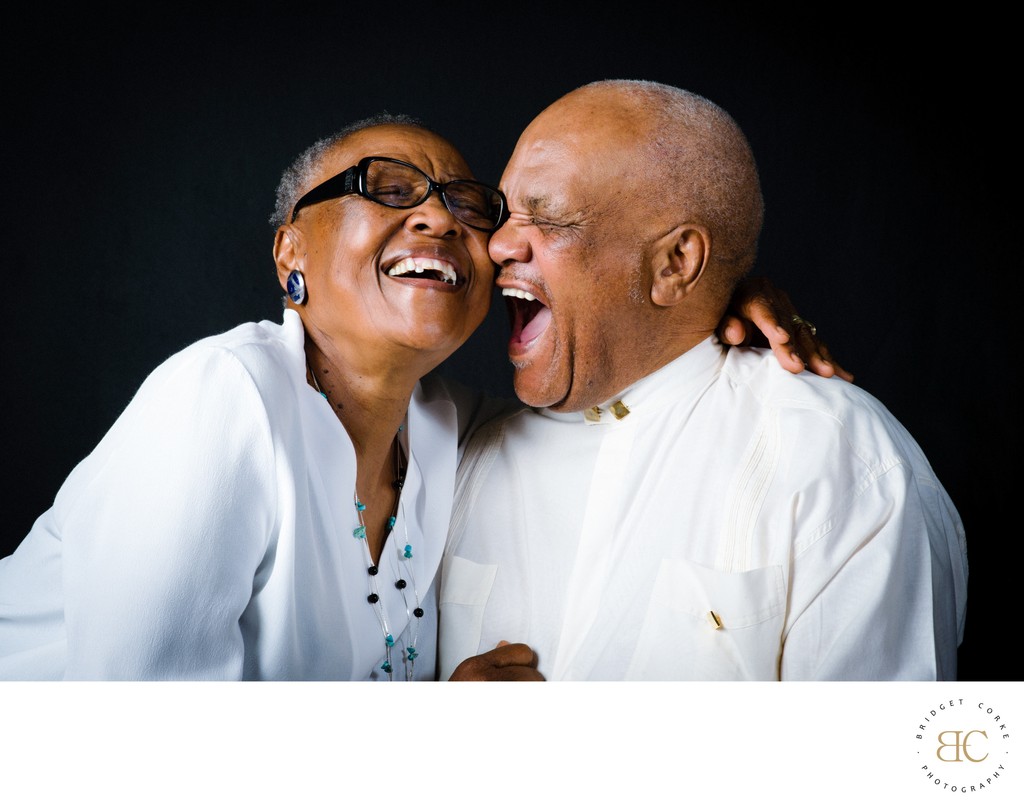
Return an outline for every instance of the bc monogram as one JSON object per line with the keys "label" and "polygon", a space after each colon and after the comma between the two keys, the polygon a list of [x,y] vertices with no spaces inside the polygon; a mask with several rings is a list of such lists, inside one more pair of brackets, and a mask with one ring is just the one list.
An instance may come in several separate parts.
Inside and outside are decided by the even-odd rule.
{"label": "bc monogram", "polygon": [[[987,752],[982,756],[972,756],[969,750],[972,744],[972,735],[980,735],[987,739],[987,732],[979,729],[973,729],[968,731],[956,730],[948,730],[939,732],[938,737],[939,745],[936,751],[936,756],[944,762],[958,762],[967,761],[976,763],[984,761],[988,756]],[[943,751],[948,748],[955,749],[953,757],[944,756]],[[953,741],[949,742],[946,737],[953,735]]]}

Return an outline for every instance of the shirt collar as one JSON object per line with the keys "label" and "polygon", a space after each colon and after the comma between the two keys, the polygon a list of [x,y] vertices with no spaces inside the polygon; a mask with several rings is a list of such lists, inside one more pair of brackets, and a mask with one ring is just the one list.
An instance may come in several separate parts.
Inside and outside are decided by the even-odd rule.
{"label": "shirt collar", "polygon": [[625,422],[655,413],[667,406],[692,396],[702,389],[718,374],[726,355],[726,350],[715,336],[711,336],[664,366],[635,382],[608,400],[585,412],[555,412],[549,409],[538,410],[541,414],[552,419],[596,425],[606,425]]}

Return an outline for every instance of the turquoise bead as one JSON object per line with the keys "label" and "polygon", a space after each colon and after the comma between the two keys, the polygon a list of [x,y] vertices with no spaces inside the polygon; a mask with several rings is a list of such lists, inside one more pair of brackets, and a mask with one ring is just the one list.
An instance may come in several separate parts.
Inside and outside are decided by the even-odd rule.
{"label": "turquoise bead", "polygon": [[361,525],[353,530],[353,536],[359,539],[366,539],[366,531],[365,527]]}
{"label": "turquoise bead", "polygon": [[394,647],[395,641],[391,634],[387,634],[385,638],[386,643],[388,647]]}

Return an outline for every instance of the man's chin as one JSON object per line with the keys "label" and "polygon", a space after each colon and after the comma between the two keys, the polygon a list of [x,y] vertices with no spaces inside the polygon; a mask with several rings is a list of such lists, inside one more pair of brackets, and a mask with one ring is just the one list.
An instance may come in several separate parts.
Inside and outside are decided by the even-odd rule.
{"label": "man's chin", "polygon": [[514,365],[513,385],[517,396],[522,403],[535,408],[555,407],[564,400],[568,390],[554,387],[549,380],[540,377],[535,367]]}
{"label": "man's chin", "polygon": [[550,378],[535,373],[535,368],[515,366],[513,384],[517,396],[522,403],[533,408],[545,408],[557,413],[566,413],[581,412],[601,402],[602,398],[595,398],[593,391],[588,395],[580,395],[580,388],[574,388],[570,380],[554,381]]}

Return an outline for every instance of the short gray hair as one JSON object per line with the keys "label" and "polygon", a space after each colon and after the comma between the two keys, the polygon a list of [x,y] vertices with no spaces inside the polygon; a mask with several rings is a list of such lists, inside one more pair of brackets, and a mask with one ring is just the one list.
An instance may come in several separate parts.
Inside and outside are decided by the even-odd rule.
{"label": "short gray hair", "polygon": [[305,190],[309,188],[313,178],[326,154],[345,139],[358,132],[375,126],[390,125],[412,126],[431,131],[418,119],[409,115],[383,112],[379,114],[356,121],[328,136],[319,139],[301,153],[284,171],[276,189],[275,206],[269,220],[273,230],[290,221],[292,209]]}

